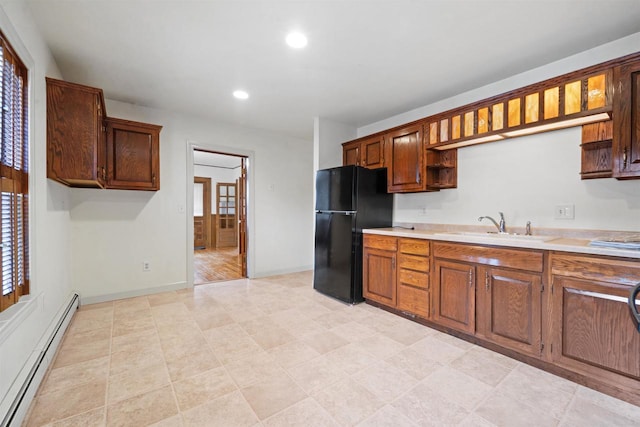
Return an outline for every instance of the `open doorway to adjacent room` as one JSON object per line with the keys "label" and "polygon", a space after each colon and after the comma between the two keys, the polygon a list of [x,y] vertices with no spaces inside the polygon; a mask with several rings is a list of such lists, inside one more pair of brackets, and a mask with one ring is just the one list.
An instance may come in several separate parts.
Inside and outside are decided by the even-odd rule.
{"label": "open doorway to adjacent room", "polygon": [[247,276],[247,240],[246,236],[247,194],[247,171],[248,161],[247,157],[194,149],[194,189],[193,206],[194,238],[194,285],[242,278]]}

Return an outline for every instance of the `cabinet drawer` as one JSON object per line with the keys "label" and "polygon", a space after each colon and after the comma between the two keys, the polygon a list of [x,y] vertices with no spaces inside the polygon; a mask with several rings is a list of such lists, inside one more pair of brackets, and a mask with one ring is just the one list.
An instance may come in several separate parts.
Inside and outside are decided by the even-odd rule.
{"label": "cabinet drawer", "polygon": [[433,257],[442,258],[487,265],[510,268],[535,272],[543,272],[543,255],[542,251],[519,249],[499,248],[488,246],[481,246],[462,244],[434,242],[433,249]]}
{"label": "cabinet drawer", "polygon": [[425,273],[409,270],[402,268],[399,271],[399,283],[403,284],[407,284],[424,289],[428,289],[429,285],[429,274]]}
{"label": "cabinet drawer", "polygon": [[429,318],[430,296],[429,291],[408,286],[399,283],[397,293],[397,309],[408,312],[425,318]]}
{"label": "cabinet drawer", "polygon": [[398,255],[399,267],[417,271],[428,272],[429,270],[429,258],[427,257],[412,255],[400,254]]}
{"label": "cabinet drawer", "polygon": [[392,251],[397,251],[397,238],[393,237],[374,235],[364,235],[363,243],[365,247],[378,249]]}
{"label": "cabinet drawer", "polygon": [[399,239],[399,252],[405,254],[409,254],[427,256],[429,255],[429,241],[427,240],[401,238],[403,239]]}

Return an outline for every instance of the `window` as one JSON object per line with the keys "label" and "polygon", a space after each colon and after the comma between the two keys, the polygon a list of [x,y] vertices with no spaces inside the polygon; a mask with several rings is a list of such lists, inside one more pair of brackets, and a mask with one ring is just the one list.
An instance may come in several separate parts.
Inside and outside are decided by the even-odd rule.
{"label": "window", "polygon": [[28,201],[28,101],[27,69],[11,47],[4,35],[0,31],[0,204],[0,280],[2,284],[2,295],[0,301],[0,311],[4,310],[18,301],[21,295],[29,294]]}

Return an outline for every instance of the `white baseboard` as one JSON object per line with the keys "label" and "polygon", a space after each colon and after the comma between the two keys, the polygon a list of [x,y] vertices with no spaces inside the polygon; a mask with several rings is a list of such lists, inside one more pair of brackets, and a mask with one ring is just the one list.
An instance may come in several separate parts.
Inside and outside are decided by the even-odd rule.
{"label": "white baseboard", "polygon": [[314,266],[312,265],[305,266],[301,266],[288,269],[276,270],[258,272],[251,278],[263,278],[273,276],[286,274],[295,273],[306,271],[313,270]]}
{"label": "white baseboard", "polygon": [[2,427],[21,425],[42,380],[54,356],[68,326],[79,305],[79,299],[77,294],[72,294],[67,304],[60,309],[34,350],[31,354],[11,387],[0,403],[0,414],[4,414],[1,423]]}
{"label": "white baseboard", "polygon": [[94,296],[86,297],[81,296],[81,305],[93,304],[140,296],[177,290],[187,288],[188,286],[187,282],[177,282],[171,284],[154,287],[114,293]]}

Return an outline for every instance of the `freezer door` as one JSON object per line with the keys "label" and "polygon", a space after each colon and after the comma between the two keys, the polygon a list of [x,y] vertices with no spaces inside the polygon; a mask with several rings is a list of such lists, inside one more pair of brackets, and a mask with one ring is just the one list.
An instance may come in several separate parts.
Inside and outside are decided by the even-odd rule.
{"label": "freezer door", "polygon": [[340,213],[324,213],[316,213],[315,265],[314,272],[314,288],[320,292],[349,303],[354,303],[353,276],[353,265],[354,258],[353,231],[355,220],[355,215]]}
{"label": "freezer door", "polygon": [[316,171],[316,211],[353,211],[357,209],[355,195],[356,166],[347,166]]}

